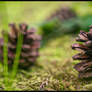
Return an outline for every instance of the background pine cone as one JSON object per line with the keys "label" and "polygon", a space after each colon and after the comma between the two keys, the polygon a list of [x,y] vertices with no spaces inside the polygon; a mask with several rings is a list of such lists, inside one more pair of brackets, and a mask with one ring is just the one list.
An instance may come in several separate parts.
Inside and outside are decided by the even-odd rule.
{"label": "background pine cone", "polygon": [[[41,38],[39,35],[35,34],[36,30],[32,28],[30,29],[28,29],[28,25],[24,24],[20,24],[19,27],[15,27],[17,26],[15,24],[11,24],[9,25],[11,29],[10,28],[10,32],[8,32],[8,64],[11,65],[13,64],[14,58],[16,53],[16,49],[18,37],[20,34],[20,32],[23,36],[23,40],[22,49],[20,57],[19,66],[22,67],[27,67],[34,63],[39,55],[40,42]],[[3,61],[3,46],[4,42],[3,38],[4,37],[0,38],[0,61]],[[4,31],[3,34],[4,36]]]}
{"label": "background pine cone", "polygon": [[58,9],[51,14],[46,20],[49,21],[56,18],[60,21],[61,19],[61,21],[70,19],[76,17],[77,17],[76,14],[71,8],[67,7],[62,7]]}
{"label": "background pine cone", "polygon": [[76,43],[72,45],[72,49],[77,50],[78,50],[80,51],[81,52],[73,56],[73,59],[76,60],[82,60],[80,63],[76,64],[74,68],[79,72],[79,78],[87,78],[92,77],[92,26],[90,26],[90,31],[88,32],[80,31],[80,32],[78,36],[76,39],[77,42],[84,42],[82,43]]}
{"label": "background pine cone", "polygon": [[54,32],[58,32],[59,34],[62,34],[60,33],[59,32],[63,32],[62,33],[63,34],[67,33],[65,34],[70,33],[74,33],[78,32],[78,31],[80,28],[80,26],[76,12],[74,11],[69,7],[60,7],[60,8],[56,10],[52,13],[51,13],[49,17],[46,17],[45,21],[46,22],[41,25],[42,32],[41,33],[43,37],[44,39],[44,37],[53,33],[57,34]]}

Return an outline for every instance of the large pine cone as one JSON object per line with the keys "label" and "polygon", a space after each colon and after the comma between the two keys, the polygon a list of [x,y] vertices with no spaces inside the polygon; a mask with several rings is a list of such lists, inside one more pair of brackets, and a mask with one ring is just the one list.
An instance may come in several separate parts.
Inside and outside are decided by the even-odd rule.
{"label": "large pine cone", "polygon": [[[17,43],[18,39],[18,37],[21,33],[23,36],[23,40],[22,49],[19,62],[19,66],[22,67],[27,67],[34,63],[39,55],[40,42],[41,38],[39,35],[35,34],[36,30],[32,28],[30,29],[28,29],[28,25],[24,24],[20,24],[19,27],[15,27],[17,26],[14,24],[9,24],[10,28],[11,28],[9,33],[8,31],[8,64],[11,65],[13,64],[14,59],[16,52]],[[0,38],[0,61],[3,61],[3,46],[4,42],[3,38]],[[2,35],[4,36],[4,31]]]}
{"label": "large pine cone", "polygon": [[76,14],[71,8],[67,7],[62,7],[58,9],[51,14],[52,15],[47,18],[48,21],[56,18],[59,20],[61,20],[61,21],[70,19],[76,17]]}
{"label": "large pine cone", "polygon": [[83,42],[83,44],[81,43],[76,43],[72,45],[72,49],[77,50],[79,50],[81,52],[73,56],[73,59],[76,60],[82,60],[80,63],[76,64],[74,68],[79,72],[79,78],[87,78],[92,77],[92,26],[90,26],[90,31],[88,32],[80,31],[79,35],[78,36],[76,39],[77,42]]}

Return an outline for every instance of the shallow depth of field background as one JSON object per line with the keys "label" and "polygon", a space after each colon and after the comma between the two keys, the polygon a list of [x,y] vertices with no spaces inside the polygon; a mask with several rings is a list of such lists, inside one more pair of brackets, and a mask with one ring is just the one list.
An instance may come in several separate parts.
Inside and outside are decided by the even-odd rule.
{"label": "shallow depth of field background", "polygon": [[[71,49],[71,43],[72,45],[75,41],[75,36],[76,38],[77,34],[66,34],[62,35],[62,34],[64,31],[65,30],[60,30],[59,35],[57,29],[55,34],[52,31],[52,34],[50,36],[51,40],[49,41],[46,40],[47,39],[49,39],[48,36],[45,40],[41,46],[40,51],[40,56],[37,61],[36,65],[32,66],[31,66],[29,70],[19,69],[21,68],[18,69],[17,76],[15,80],[13,85],[16,91],[17,90],[59,90],[74,90],[72,91],[79,90],[92,90],[92,86],[91,81],[85,80],[79,80],[78,78],[78,74],[76,70],[72,67],[79,61],[73,61],[72,58],[72,54],[73,56],[76,52]],[[15,23],[17,24],[22,23],[26,23],[30,26],[28,27],[34,27],[38,30],[37,33],[41,35],[41,31],[45,31],[41,29],[41,27],[43,24],[45,19],[52,14],[55,10],[60,8],[61,7],[71,7],[76,13],[79,19],[79,22],[78,22],[81,27],[78,31],[78,33],[80,29],[83,30],[87,31],[88,26],[91,24],[92,24],[92,2],[6,2],[7,8],[7,14],[3,16],[6,18],[7,16],[8,20],[8,23]],[[1,63],[0,66],[0,89],[1,91],[4,87],[3,82],[4,81],[3,74],[3,67]],[[0,20],[0,30],[4,29],[2,26],[2,17]],[[44,84],[44,86],[42,89],[41,85]],[[53,35],[56,35],[57,35],[54,39]],[[66,21],[67,24],[64,25],[68,25],[67,19]],[[81,19],[83,21],[80,23]],[[83,23],[83,27],[82,25]],[[1,33],[0,35],[1,37]]]}

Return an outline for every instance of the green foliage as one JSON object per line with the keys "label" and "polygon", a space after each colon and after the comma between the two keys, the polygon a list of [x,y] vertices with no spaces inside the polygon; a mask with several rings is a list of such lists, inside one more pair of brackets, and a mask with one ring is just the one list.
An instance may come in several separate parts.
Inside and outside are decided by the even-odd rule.
{"label": "green foliage", "polygon": [[88,15],[87,15],[83,17],[81,17],[82,22],[81,27],[82,30],[88,31],[89,30],[89,26],[92,25],[92,14]]}
{"label": "green foliage", "polygon": [[53,30],[55,30],[56,23],[56,19],[53,20],[49,21],[48,21],[42,24],[41,27],[42,30],[41,33],[43,36],[47,35],[53,32]]}
{"label": "green foliage", "polygon": [[72,18],[72,19],[64,21],[63,22],[56,19],[53,20],[49,22],[47,22],[42,25],[41,25],[40,29],[41,27],[41,32],[40,32],[43,38],[43,41],[46,41],[44,39],[48,40],[46,39],[50,40],[53,39],[53,40],[57,37],[63,36],[62,37],[66,34],[75,34],[79,32],[81,27],[81,23],[82,21],[78,18]]}

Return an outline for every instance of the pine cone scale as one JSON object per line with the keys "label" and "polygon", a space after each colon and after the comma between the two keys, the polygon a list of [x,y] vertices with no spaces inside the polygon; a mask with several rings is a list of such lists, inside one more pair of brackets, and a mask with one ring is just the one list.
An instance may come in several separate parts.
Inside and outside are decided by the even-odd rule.
{"label": "pine cone scale", "polygon": [[77,64],[76,64],[74,68],[79,72],[86,71],[87,70],[88,72],[88,67],[89,69],[92,65],[92,62],[90,61],[83,61],[81,62]]}
{"label": "pine cone scale", "polygon": [[88,73],[83,72],[85,73],[79,73],[79,78],[85,78],[92,77],[92,72],[86,72]]}

